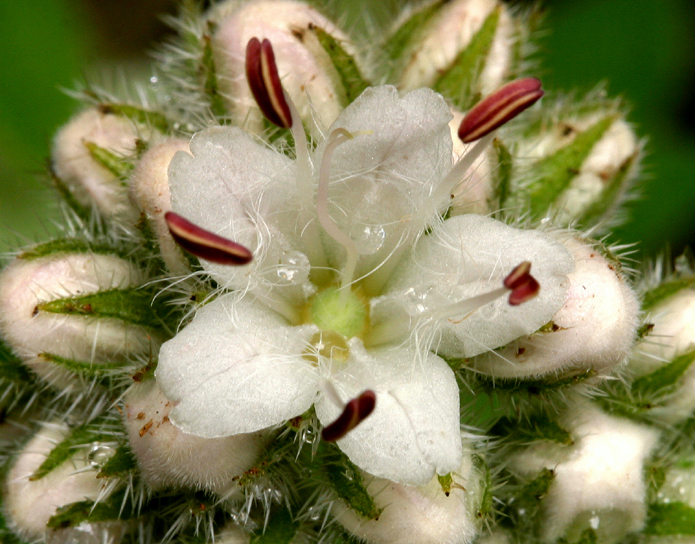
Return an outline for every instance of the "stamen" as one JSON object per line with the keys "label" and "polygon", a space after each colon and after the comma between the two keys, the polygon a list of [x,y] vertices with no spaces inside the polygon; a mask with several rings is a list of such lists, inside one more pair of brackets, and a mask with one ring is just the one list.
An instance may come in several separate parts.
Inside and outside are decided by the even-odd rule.
{"label": "stamen", "polygon": [[196,256],[218,264],[229,265],[243,265],[249,263],[252,259],[252,252],[242,245],[215,234],[196,225],[179,215],[170,211],[165,214],[165,220],[175,242],[185,250]]}
{"label": "stamen", "polygon": [[509,83],[491,94],[473,107],[461,122],[458,132],[459,138],[465,143],[470,143],[492,132],[515,117],[542,97],[544,93],[542,89],[540,80],[533,78],[523,78]]}
{"label": "stamen", "polygon": [[374,410],[376,403],[376,395],[374,391],[366,390],[358,397],[350,400],[346,405],[341,415],[332,423],[323,429],[322,434],[322,438],[328,442],[333,442],[341,439],[368,417]]}
{"label": "stamen", "polygon": [[342,128],[338,128],[331,133],[326,144],[319,173],[319,180],[317,196],[317,216],[321,225],[328,234],[346,250],[346,262],[342,274],[341,288],[346,291],[354,276],[358,257],[358,251],[355,242],[346,234],[342,232],[330,216],[328,209],[328,188],[330,177],[330,164],[333,153],[338,146],[352,139],[354,135]]}
{"label": "stamen", "polygon": [[283,90],[278,73],[272,46],[269,40],[265,39],[261,42],[255,36],[247,43],[246,58],[246,73],[250,88],[259,107],[265,116],[272,122],[282,128],[290,128],[292,124],[292,117],[289,106],[285,98]]}
{"label": "stamen", "polygon": [[521,304],[530,300],[536,296],[540,290],[540,286],[536,279],[530,274],[531,262],[525,261],[519,265],[505,278],[504,283],[505,287],[512,290],[509,296],[509,304],[514,306]]}

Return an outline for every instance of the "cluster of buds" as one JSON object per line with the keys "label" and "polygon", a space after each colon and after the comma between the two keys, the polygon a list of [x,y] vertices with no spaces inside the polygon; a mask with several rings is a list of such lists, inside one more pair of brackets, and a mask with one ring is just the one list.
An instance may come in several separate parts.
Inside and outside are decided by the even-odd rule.
{"label": "cluster of buds", "polygon": [[624,268],[608,237],[638,173],[643,146],[626,121],[621,104],[593,93],[580,100],[546,93],[528,69],[529,17],[498,0],[435,0],[414,4],[367,36],[352,35],[332,21],[340,6],[325,6],[326,12],[296,0],[226,0],[205,11],[188,2],[173,24],[180,34],[158,52],[154,72],[134,99],[91,87],[83,92],[84,109],[60,130],[54,141],[49,174],[65,211],[65,236],[16,251],[0,273],[0,541],[18,544],[214,542],[226,544],[356,543],[381,544],[593,544],[689,542],[695,533],[695,272],[686,256],[639,273]]}

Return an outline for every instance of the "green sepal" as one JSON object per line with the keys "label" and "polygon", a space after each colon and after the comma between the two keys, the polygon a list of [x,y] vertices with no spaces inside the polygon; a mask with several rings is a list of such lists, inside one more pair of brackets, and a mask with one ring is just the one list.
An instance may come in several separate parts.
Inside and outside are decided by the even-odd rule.
{"label": "green sepal", "polygon": [[282,506],[272,511],[267,523],[264,527],[260,528],[254,532],[250,539],[250,544],[289,544],[293,539],[299,527],[299,523],[293,520],[291,512]]}
{"label": "green sepal", "polygon": [[632,395],[639,399],[654,399],[669,394],[677,385],[679,380],[690,367],[695,360],[695,350],[676,357],[674,360],[651,373],[640,377],[634,380],[631,387]]}
{"label": "green sepal", "polygon": [[44,352],[38,354],[37,358],[44,361],[61,368],[68,370],[86,380],[96,380],[97,383],[107,386],[111,383],[109,376],[113,374],[113,370],[122,366],[121,362],[114,362],[103,364],[94,363],[89,361],[81,361],[62,357],[51,353]]}
{"label": "green sepal", "polygon": [[218,120],[229,118],[219,86],[216,67],[212,45],[212,40],[211,35],[215,32],[212,26],[207,33],[202,36],[203,46],[201,64],[201,75],[204,91],[208,98],[210,103],[210,109]]}
{"label": "green sepal", "polygon": [[50,518],[47,524],[47,528],[56,529],[62,529],[71,527],[75,527],[85,522],[103,522],[129,519],[131,516],[132,508],[124,508],[124,503],[126,502],[125,491],[121,491],[115,493],[107,499],[96,503],[90,500],[82,501],[69,504],[58,509],[55,515]]}
{"label": "green sepal", "polygon": [[97,475],[97,478],[105,478],[122,477],[134,471],[137,467],[137,462],[130,448],[127,444],[121,444],[116,450],[113,456],[106,461]]}
{"label": "green sepal", "polygon": [[667,503],[658,503],[650,505],[648,512],[646,526],[644,530],[644,534],[661,536],[672,535],[695,535],[695,509],[681,502],[671,502]]}
{"label": "green sepal", "polygon": [[558,540],[558,544],[598,544],[598,536],[595,530],[591,528],[586,528],[581,534],[577,540],[571,542],[566,539],[562,538]]}
{"label": "green sepal", "polygon": [[639,153],[635,153],[622,163],[619,168],[611,178],[605,181],[605,185],[603,190],[596,201],[590,204],[583,212],[581,216],[578,220],[578,224],[586,227],[594,225],[604,218],[611,208],[618,202],[620,195],[627,183],[630,173],[634,171],[634,166],[639,158]]}
{"label": "green sepal", "polygon": [[573,387],[586,381],[596,376],[598,371],[591,369],[581,369],[574,373],[541,379],[522,380],[516,379],[494,379],[483,376],[479,376],[479,381],[486,392],[491,393],[523,394],[533,397],[539,397],[548,392]]}
{"label": "green sepal", "polygon": [[171,123],[163,114],[128,104],[116,103],[103,103],[98,106],[102,114],[112,114],[124,117],[134,122],[145,125],[151,126],[163,133],[168,132],[171,128]]}
{"label": "green sepal", "polygon": [[25,367],[20,359],[14,355],[9,347],[0,339],[0,379],[5,380],[11,383],[19,385],[26,385],[34,383],[34,378],[30,371]]}
{"label": "green sepal", "polygon": [[531,417],[518,420],[506,417],[500,418],[490,431],[490,433],[505,438],[506,441],[515,441],[526,444],[540,440],[546,440],[558,443],[564,445],[573,445],[573,440],[570,433],[559,425],[556,421],[552,420],[547,415],[536,415]]}
{"label": "green sepal", "polygon": [[508,501],[504,512],[505,516],[502,520],[502,525],[512,528],[529,531],[537,519],[537,515],[540,509],[541,502],[546,495],[556,475],[553,470],[545,468],[534,479],[523,486],[512,500]]}
{"label": "green sepal", "polygon": [[580,171],[582,166],[594,147],[616,119],[614,115],[609,115],[578,134],[571,143],[561,148],[551,155],[543,158],[534,165],[534,180],[524,191],[533,217],[538,217],[546,212],[564,191],[568,189],[572,181]]}
{"label": "green sepal", "polygon": [[464,111],[470,109],[481,97],[477,86],[477,82],[486,64],[486,59],[492,46],[497,29],[502,7],[498,6],[487,17],[466,48],[459,52],[455,60],[434,82],[431,86],[437,92],[450,99],[457,108]]}
{"label": "green sepal", "polygon": [[654,288],[646,292],[643,297],[642,308],[643,311],[648,311],[652,309],[658,304],[686,289],[692,288],[695,284],[695,275],[691,276],[676,278],[665,282]]}
{"label": "green sepal", "polygon": [[497,208],[502,209],[509,194],[513,169],[513,161],[512,156],[508,148],[498,138],[493,141],[493,149],[497,158],[496,168],[493,168],[493,181],[495,190],[494,193],[497,197]]}
{"label": "green sepal", "polygon": [[90,242],[86,240],[78,238],[60,238],[36,245],[22,252],[17,258],[29,261],[55,255],[70,253],[75,253],[80,254],[89,253],[105,255],[116,255],[122,257],[126,256],[125,255],[109,245]]}
{"label": "green sepal", "polygon": [[30,476],[29,481],[35,481],[41,479],[69,459],[75,454],[77,448],[88,445],[94,442],[109,442],[113,441],[113,435],[104,433],[105,418],[101,417],[90,422],[71,429],[69,433],[52,449],[38,469]]}
{"label": "green sepal", "polygon": [[323,459],[323,469],[333,489],[339,498],[346,502],[349,507],[365,519],[377,520],[383,510],[377,507],[372,497],[367,491],[362,475],[359,470],[337,447],[329,445]]}
{"label": "green sepal", "polygon": [[338,97],[342,107],[345,108],[355,100],[370,84],[363,76],[355,60],[343,47],[339,40],[337,40],[330,34],[318,26],[313,26],[313,30],[320,45],[329,57],[334,68],[337,73],[340,80],[335,87],[344,90]]}
{"label": "green sepal", "polygon": [[87,149],[90,155],[96,162],[109,171],[120,180],[126,180],[135,166],[132,163],[119,156],[105,148],[102,147],[93,142],[85,141],[84,145]]}
{"label": "green sepal", "polygon": [[50,163],[48,169],[49,171],[50,179],[60,197],[75,215],[86,224],[89,224],[93,217],[92,208],[83,204],[78,201],[70,187],[56,174],[53,167]]}
{"label": "green sepal", "polygon": [[413,11],[409,18],[402,23],[385,42],[383,47],[388,59],[392,64],[390,79],[393,82],[398,80],[407,65],[413,51],[423,39],[441,8],[450,0],[436,0],[428,4],[424,4],[421,9]]}
{"label": "green sepal", "polygon": [[477,507],[476,517],[480,520],[487,520],[493,517],[495,505],[495,498],[493,494],[493,484],[492,473],[489,466],[481,455],[473,455],[472,459],[474,467],[480,476],[479,484],[480,488],[480,501]]}
{"label": "green sepal", "polygon": [[40,311],[59,314],[89,316],[96,318],[113,318],[129,323],[154,328],[161,326],[162,322],[159,313],[169,313],[162,307],[164,302],[154,298],[152,291],[144,288],[130,288],[126,289],[113,289],[82,296],[60,299],[39,303],[36,308]]}
{"label": "green sepal", "polygon": [[449,496],[450,494],[453,483],[453,479],[450,472],[449,474],[443,475],[437,475],[438,481],[442,489],[446,496]]}

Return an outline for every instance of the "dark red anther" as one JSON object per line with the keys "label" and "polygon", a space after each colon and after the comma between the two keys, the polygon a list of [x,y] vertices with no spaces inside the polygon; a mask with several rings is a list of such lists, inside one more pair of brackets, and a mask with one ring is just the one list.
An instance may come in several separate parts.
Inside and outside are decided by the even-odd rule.
{"label": "dark red anther", "polygon": [[170,232],[177,244],[187,251],[200,258],[223,265],[244,265],[252,260],[252,252],[242,245],[227,239],[204,229],[192,223],[180,215],[170,211],[165,214],[165,219]]}
{"label": "dark red anther", "polygon": [[544,92],[541,88],[541,81],[535,78],[523,78],[511,82],[489,95],[473,107],[464,118],[459,127],[458,136],[465,143],[469,143],[481,138],[495,130],[515,117],[532,105],[543,96]]}
{"label": "dark red anther", "polygon": [[333,442],[342,438],[368,417],[374,410],[376,403],[376,393],[370,390],[366,390],[358,397],[350,400],[346,405],[341,415],[332,423],[323,429],[322,434],[322,438],[328,442]]}
{"label": "dark red anther", "polygon": [[508,300],[510,305],[519,305],[532,299],[539,293],[540,286],[536,279],[530,274],[531,262],[525,261],[516,267],[504,280],[504,286],[512,291],[509,296]]}
{"label": "dark red anther", "polygon": [[250,89],[259,107],[268,120],[282,128],[290,128],[292,124],[292,117],[290,108],[285,98],[278,71],[271,42],[265,38],[263,42],[254,37],[247,43],[246,58],[246,74]]}

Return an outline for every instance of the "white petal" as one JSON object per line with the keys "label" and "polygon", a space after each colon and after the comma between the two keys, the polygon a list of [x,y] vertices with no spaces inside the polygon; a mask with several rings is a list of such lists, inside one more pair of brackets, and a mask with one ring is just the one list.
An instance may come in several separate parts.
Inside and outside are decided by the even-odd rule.
{"label": "white petal", "polygon": [[249,297],[239,301],[236,293],[221,297],[203,307],[188,326],[162,347],[156,377],[166,397],[177,404],[171,413],[171,421],[187,433],[208,438],[212,438],[256,431],[279,423],[302,413],[310,407],[316,395],[317,374],[314,367],[301,355],[316,330],[314,326],[291,327],[281,316]]}
{"label": "white petal", "polygon": [[[368,89],[341,113],[331,129],[344,128],[354,134],[355,138],[338,147],[330,161],[332,182],[330,187],[331,215],[343,231],[354,239],[363,257],[359,266],[362,272],[369,271],[394,249],[405,232],[418,230],[437,213],[436,203],[428,202],[428,198],[434,187],[450,170],[452,161],[451,138],[447,123],[452,115],[441,96],[428,89],[420,89],[400,98],[395,87],[383,86]],[[316,151],[319,158],[323,156],[323,145]]]}
{"label": "white petal", "polygon": [[[424,485],[436,474],[446,474],[460,467],[462,455],[459,416],[459,393],[454,374],[444,361],[431,353],[423,359],[415,352],[400,347],[366,352],[358,339],[351,339],[350,344],[350,356],[346,368],[333,374],[332,382],[344,401],[356,397],[366,389],[372,389],[377,395],[376,408],[372,414],[337,443],[357,466],[374,475],[409,485]],[[322,396],[316,404],[316,412],[323,426],[332,423],[342,411],[327,398]]]}
{"label": "white petal", "polygon": [[535,331],[548,322],[563,304],[569,283],[566,275],[574,269],[574,261],[569,251],[561,244],[542,232],[513,228],[493,219],[471,214],[452,218],[442,223],[431,235],[420,238],[410,259],[401,264],[397,274],[387,287],[388,295],[381,303],[385,305],[396,301],[404,305],[411,315],[434,311],[447,305],[502,287],[504,278],[522,261],[532,262],[531,273],[540,283],[540,292],[535,298],[518,306],[509,306],[506,294],[469,315],[450,315],[439,321],[441,336],[435,349],[440,354],[452,357],[469,357],[504,345],[521,336]]}
{"label": "white petal", "polygon": [[[239,267],[222,266],[204,262],[206,269],[221,283],[228,287],[244,289],[252,280],[271,287],[281,283],[278,272],[284,261],[291,259],[301,247],[297,222],[297,210],[293,162],[285,156],[259,145],[238,128],[216,127],[197,133],[190,142],[192,156],[186,153],[175,154],[169,168],[173,210],[200,226],[244,245],[254,253],[254,259],[250,264]],[[309,270],[308,260],[293,277],[294,284],[305,282]]]}

